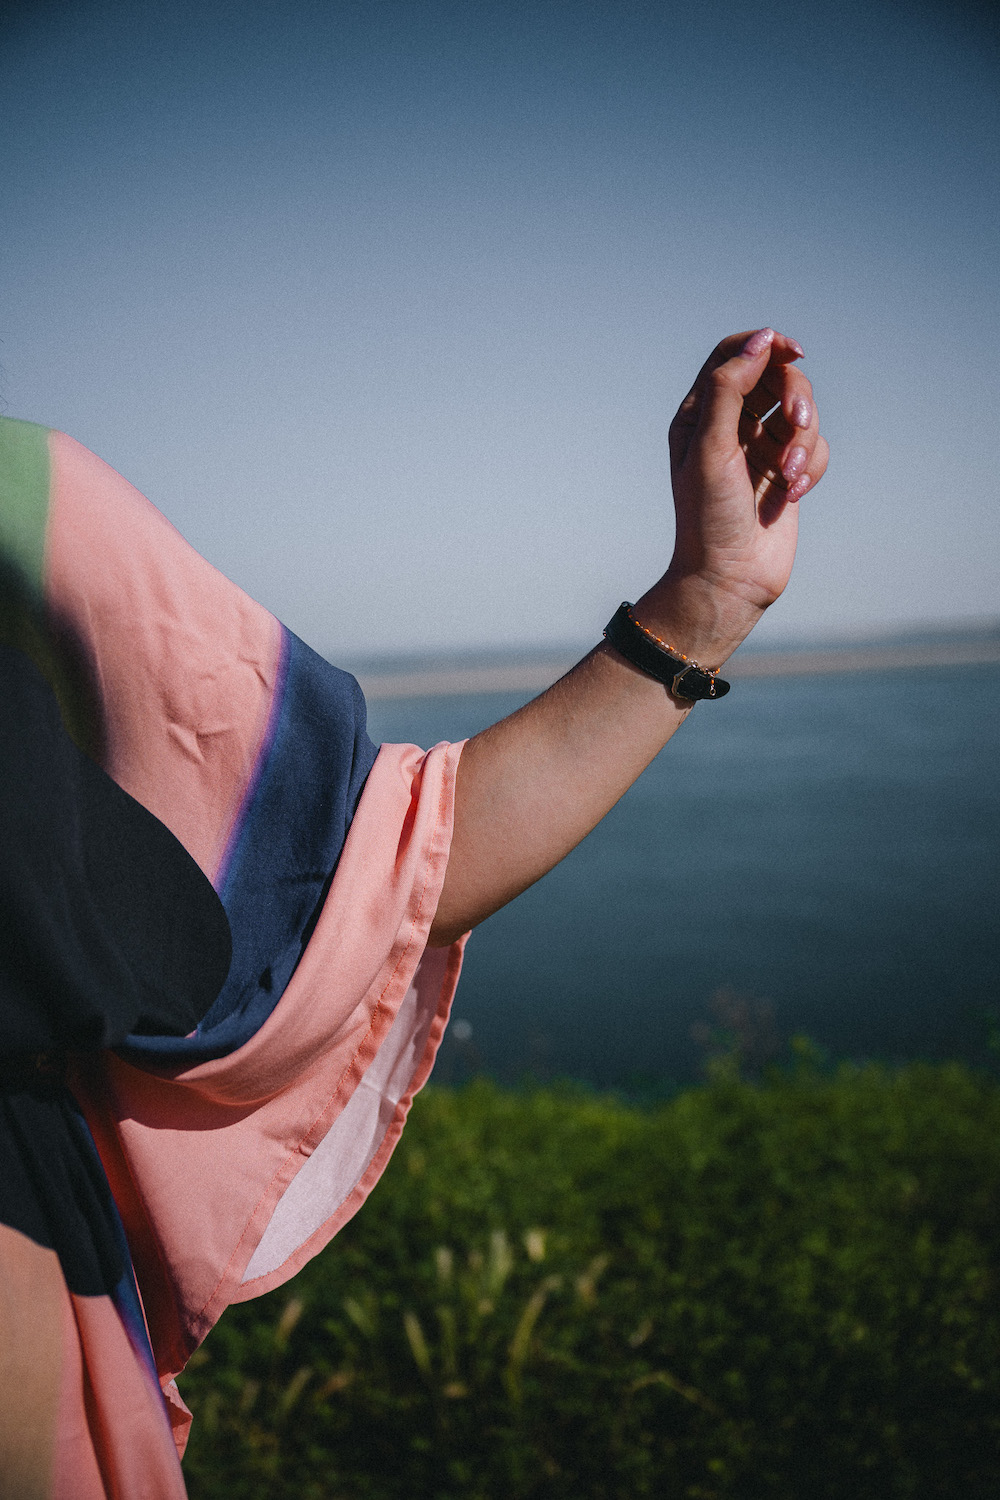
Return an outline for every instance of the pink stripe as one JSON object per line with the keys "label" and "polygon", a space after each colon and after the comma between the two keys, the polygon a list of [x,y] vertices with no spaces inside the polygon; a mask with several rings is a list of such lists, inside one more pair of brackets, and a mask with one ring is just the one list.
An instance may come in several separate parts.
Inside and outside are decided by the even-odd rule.
{"label": "pink stripe", "polygon": [[282,634],[278,622],[196,553],[163,516],[114,470],[69,437],[51,433],[52,490],[46,552],[46,594],[57,623],[73,632],[88,658],[107,718],[106,770],[173,831],[209,876],[214,878],[229,842],[266,735],[279,668]]}
{"label": "pink stripe", "polygon": [[107,1496],[155,1496],[157,1500],[183,1500],[186,1493],[176,1444],[160,1390],[135,1353],[112,1301],[106,1296],[80,1297],[63,1288],[63,1360],[51,1500],[107,1500]]}

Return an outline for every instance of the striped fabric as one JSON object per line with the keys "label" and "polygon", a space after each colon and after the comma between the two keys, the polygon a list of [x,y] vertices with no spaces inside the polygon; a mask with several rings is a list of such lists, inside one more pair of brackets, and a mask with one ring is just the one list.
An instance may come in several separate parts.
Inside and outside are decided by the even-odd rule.
{"label": "striped fabric", "polygon": [[0,639],[29,653],[55,688],[65,724],[79,745],[174,833],[216,887],[233,931],[233,959],[226,985],[201,1023],[189,1037],[133,1036],[118,1052],[79,1058],[72,1079],[123,1219],[155,1361],[182,1450],[189,1419],[172,1381],[228,1303],[268,1291],[292,1275],[359,1207],[387,1164],[412,1099],[430,1071],[459,973],[462,947],[424,951],[447,863],[459,745],[373,747],[365,731],[364,703],[354,678],[330,666],[194,552],[154,507],[104,463],[63,433],[0,418]]}

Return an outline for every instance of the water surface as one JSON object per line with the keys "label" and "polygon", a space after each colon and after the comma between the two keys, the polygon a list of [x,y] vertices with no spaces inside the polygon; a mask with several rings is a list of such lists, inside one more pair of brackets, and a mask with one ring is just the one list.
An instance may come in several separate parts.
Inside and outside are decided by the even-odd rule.
{"label": "water surface", "polygon": [[[722,703],[699,705],[673,741],[593,834],[548,877],[473,933],[453,1015],[465,1023],[443,1048],[439,1074],[454,1077],[481,1066],[501,1077],[571,1075],[609,1086],[644,1077],[684,1080],[697,1072],[705,1051],[691,1034],[710,1019],[711,998],[723,989],[773,1005],[776,1029],[784,1037],[803,1031],[837,1056],[898,1058],[973,1054],[981,1050],[984,1010],[999,1001],[1000,953],[997,895],[1000,885],[1000,666],[742,680]],[[380,701],[369,710],[373,738],[430,743],[467,736],[516,708],[523,698],[505,694]]]}

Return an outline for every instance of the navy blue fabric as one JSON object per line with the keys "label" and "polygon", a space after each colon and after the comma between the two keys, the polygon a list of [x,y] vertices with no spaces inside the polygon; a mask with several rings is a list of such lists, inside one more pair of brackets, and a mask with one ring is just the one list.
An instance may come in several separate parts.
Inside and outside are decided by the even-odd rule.
{"label": "navy blue fabric", "polygon": [[69,737],[52,688],[26,654],[0,644],[0,1221],[57,1254],[68,1289],[84,1297],[112,1294],[141,1350],[142,1322],[114,1200],[87,1127],[65,1081],[65,1053],[100,1051],[137,1032],[184,1036],[211,1007],[227,977],[231,935],[221,902],[200,868],[169,831],[86,757]]}
{"label": "navy blue fabric", "polygon": [[274,1009],[296,967],[325,898],[365,782],[378,752],[367,734],[365,701],[355,677],[330,665],[296,637],[285,630],[281,666],[262,752],[216,885],[231,927],[233,955],[227,981],[194,1034],[188,1037],[131,1036],[121,1053],[138,1064],[176,1062],[188,1066],[230,1053],[252,1037]]}

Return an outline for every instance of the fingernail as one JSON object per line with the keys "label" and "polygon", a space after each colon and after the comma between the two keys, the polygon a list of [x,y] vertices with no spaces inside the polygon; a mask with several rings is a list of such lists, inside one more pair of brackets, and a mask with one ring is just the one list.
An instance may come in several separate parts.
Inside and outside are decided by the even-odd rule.
{"label": "fingernail", "polygon": [[792,448],[788,454],[782,469],[783,478],[790,484],[800,475],[806,464],[808,456],[806,451],[801,445]]}
{"label": "fingernail", "polygon": [[798,398],[792,403],[791,420],[797,428],[804,429],[809,426],[812,418],[812,405],[806,398]]}
{"label": "fingernail", "polygon": [[811,479],[809,475],[803,475],[791,485],[788,491],[788,499],[791,501],[799,501],[811,486]]}
{"label": "fingernail", "polygon": [[796,341],[789,338],[788,343],[797,356],[801,358],[805,356],[805,352],[801,345]]}
{"label": "fingernail", "polygon": [[755,358],[771,345],[775,336],[774,331],[769,328],[763,328],[753,333],[746,342],[741,351],[742,355],[751,358]]}

